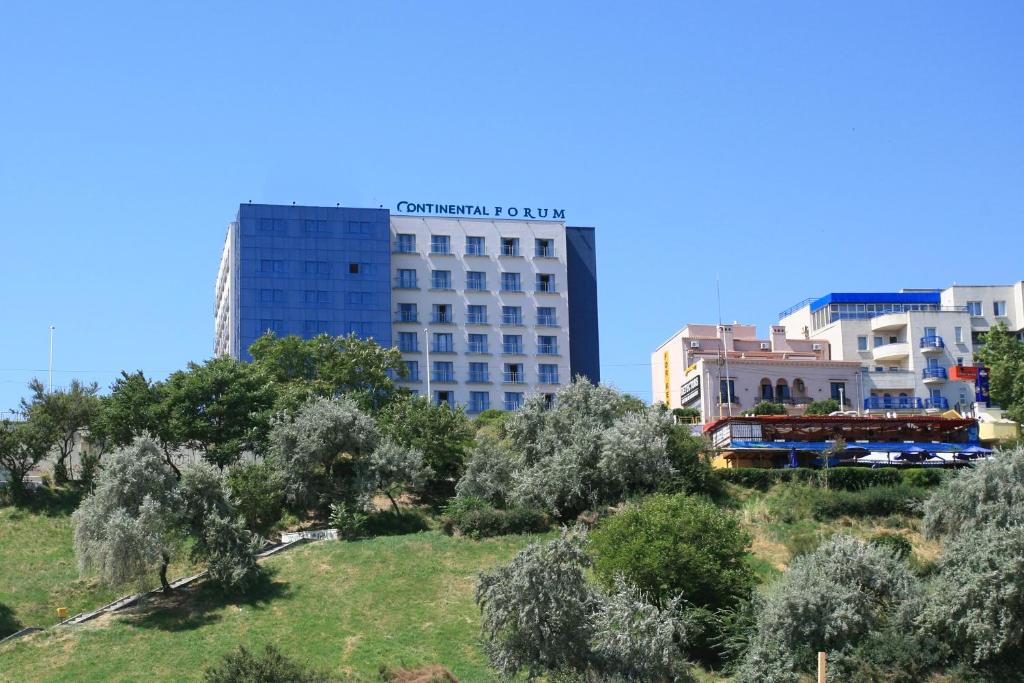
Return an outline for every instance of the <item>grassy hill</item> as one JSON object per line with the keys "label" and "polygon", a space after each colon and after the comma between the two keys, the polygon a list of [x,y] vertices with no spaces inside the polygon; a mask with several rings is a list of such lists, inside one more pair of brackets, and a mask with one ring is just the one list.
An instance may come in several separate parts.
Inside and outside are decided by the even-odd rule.
{"label": "grassy hill", "polygon": [[434,531],[404,536],[383,537],[351,543],[319,543],[298,547],[267,560],[272,575],[252,598],[236,602],[200,587],[187,596],[133,614],[102,618],[86,626],[49,631],[0,648],[0,680],[26,681],[200,680],[204,667],[241,643],[255,648],[271,642],[288,654],[335,673],[349,672],[361,679],[376,679],[381,665],[408,666],[442,663],[464,681],[492,680],[478,643],[479,615],[473,596],[477,572],[507,560],[534,537],[514,536],[477,542],[451,538]]}

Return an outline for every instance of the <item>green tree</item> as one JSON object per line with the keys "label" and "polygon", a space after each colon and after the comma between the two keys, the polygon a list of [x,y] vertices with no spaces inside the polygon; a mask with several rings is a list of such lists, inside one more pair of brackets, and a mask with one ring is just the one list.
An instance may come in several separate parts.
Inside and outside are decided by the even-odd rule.
{"label": "green tree", "polygon": [[1009,417],[1017,421],[1024,421],[1024,343],[1008,330],[1005,324],[1001,322],[994,325],[984,337],[984,345],[976,350],[974,359],[989,369],[989,388],[992,401],[1006,410]]}
{"label": "green tree", "polygon": [[55,482],[64,483],[69,479],[68,462],[83,429],[93,421],[100,408],[100,400],[97,394],[99,386],[95,383],[86,385],[74,378],[66,390],[47,391],[45,385],[37,379],[33,379],[28,386],[32,393],[29,400],[21,399],[22,410],[31,420],[47,423],[44,431],[52,436],[57,453],[57,458],[53,469]]}
{"label": "green tree", "polygon": [[27,491],[25,483],[26,476],[48,455],[54,437],[48,430],[48,424],[43,421],[20,421],[2,420],[0,424],[0,469],[6,473],[10,496],[15,504],[25,501]]}
{"label": "green tree", "polygon": [[826,399],[824,400],[814,401],[808,404],[804,412],[805,415],[828,415],[841,409],[838,401],[834,399]]}
{"label": "green tree", "polygon": [[402,515],[394,496],[405,487],[415,490],[421,488],[433,473],[426,463],[423,454],[418,449],[402,446],[389,439],[385,439],[367,456],[360,463],[360,478],[363,483],[364,491],[369,494],[383,493],[389,500],[397,517]]}
{"label": "green tree", "polygon": [[333,337],[324,333],[308,340],[293,336],[279,338],[268,332],[249,347],[255,369],[279,387],[279,408],[294,410],[312,396],[333,397],[345,395],[354,400],[365,410],[376,409],[387,403],[397,392],[391,375],[404,376],[406,371],[400,352],[395,348],[386,349],[371,339],[364,339],[353,333],[346,336]]}
{"label": "green tree", "polygon": [[335,679],[326,673],[307,668],[284,656],[273,645],[266,645],[262,653],[252,654],[243,646],[224,655],[221,662],[206,669],[204,679],[206,683],[330,683]]}
{"label": "green tree", "polygon": [[590,549],[594,560],[594,571],[599,581],[609,589],[613,588],[617,576],[623,576],[657,603],[664,604],[677,597],[695,606],[712,609],[732,606],[749,595],[755,578],[745,560],[751,539],[741,528],[735,516],[703,499],[683,494],[671,495],[658,494],[650,496],[611,517],[605,518],[592,533]]}
{"label": "green tree", "polygon": [[281,517],[284,500],[284,482],[280,471],[267,462],[248,464],[236,464],[229,469],[226,481],[233,503],[246,522],[247,528],[256,533],[266,535]]}
{"label": "green tree", "polygon": [[268,380],[249,365],[227,357],[218,357],[201,364],[189,363],[187,370],[174,372],[164,384],[157,388],[158,403],[154,410],[154,422],[163,424],[158,429],[166,432],[166,442],[181,444],[203,452],[204,458],[221,469],[237,461],[243,451],[261,448],[265,442],[274,398],[274,391]]}
{"label": "green tree", "polygon": [[784,404],[767,401],[760,401],[748,412],[753,415],[786,415],[787,413]]}
{"label": "green tree", "polygon": [[426,397],[398,396],[377,414],[377,423],[381,433],[399,445],[422,452],[425,464],[431,468],[433,475],[426,484],[427,492],[437,498],[449,498],[456,481],[462,472],[467,451],[473,443],[473,430],[472,425],[461,409],[454,409],[446,404],[434,405]]}

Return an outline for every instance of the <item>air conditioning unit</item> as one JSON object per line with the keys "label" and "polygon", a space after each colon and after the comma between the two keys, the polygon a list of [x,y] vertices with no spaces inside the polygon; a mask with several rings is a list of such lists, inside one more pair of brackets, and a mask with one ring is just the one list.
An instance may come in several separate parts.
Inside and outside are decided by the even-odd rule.
{"label": "air conditioning unit", "polygon": [[760,345],[760,349],[763,350],[770,350],[770,343],[766,342],[761,342]]}
{"label": "air conditioning unit", "polygon": [[698,341],[690,341],[690,348],[696,349],[700,349],[701,343]]}
{"label": "air conditioning unit", "polygon": [[812,343],[812,350],[817,351],[823,350],[822,349],[822,345],[818,343],[814,343],[813,345]]}

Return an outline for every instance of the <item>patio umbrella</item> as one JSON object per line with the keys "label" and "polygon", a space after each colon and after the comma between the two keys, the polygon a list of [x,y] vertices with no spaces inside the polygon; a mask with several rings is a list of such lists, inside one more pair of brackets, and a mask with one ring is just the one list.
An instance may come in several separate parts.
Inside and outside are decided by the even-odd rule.
{"label": "patio umbrella", "polygon": [[987,455],[993,453],[993,450],[977,445],[973,445],[954,455],[956,456],[954,457],[961,460],[969,460],[976,459],[983,455]]}
{"label": "patio umbrella", "polygon": [[928,457],[928,451],[921,447],[916,445],[908,448],[895,457],[898,460],[904,460],[912,462],[918,462],[922,461]]}
{"label": "patio umbrella", "polygon": [[789,458],[787,466],[789,468],[799,468],[799,462],[797,456],[797,452],[795,448],[792,448],[789,453]]}

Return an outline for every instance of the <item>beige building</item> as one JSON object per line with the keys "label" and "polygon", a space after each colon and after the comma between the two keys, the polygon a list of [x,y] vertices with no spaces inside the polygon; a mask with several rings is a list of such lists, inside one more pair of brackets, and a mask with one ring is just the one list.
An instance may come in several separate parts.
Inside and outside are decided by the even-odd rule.
{"label": "beige building", "polygon": [[672,408],[695,408],[701,411],[702,423],[722,416],[737,415],[763,401],[781,402],[796,415],[811,401],[835,398],[850,408],[862,400],[859,363],[830,360],[830,343],[827,339],[787,338],[784,326],[772,326],[769,339],[757,337],[755,326],[735,323],[722,325],[706,324],[688,324],[652,353],[652,387],[654,401],[663,403]]}
{"label": "beige building", "polygon": [[996,324],[1001,322],[1020,339],[1024,342],[1024,280],[1008,285],[983,285],[979,286],[955,285],[941,291],[940,295],[942,308],[962,308],[968,313],[972,344],[978,345],[980,336]]}

